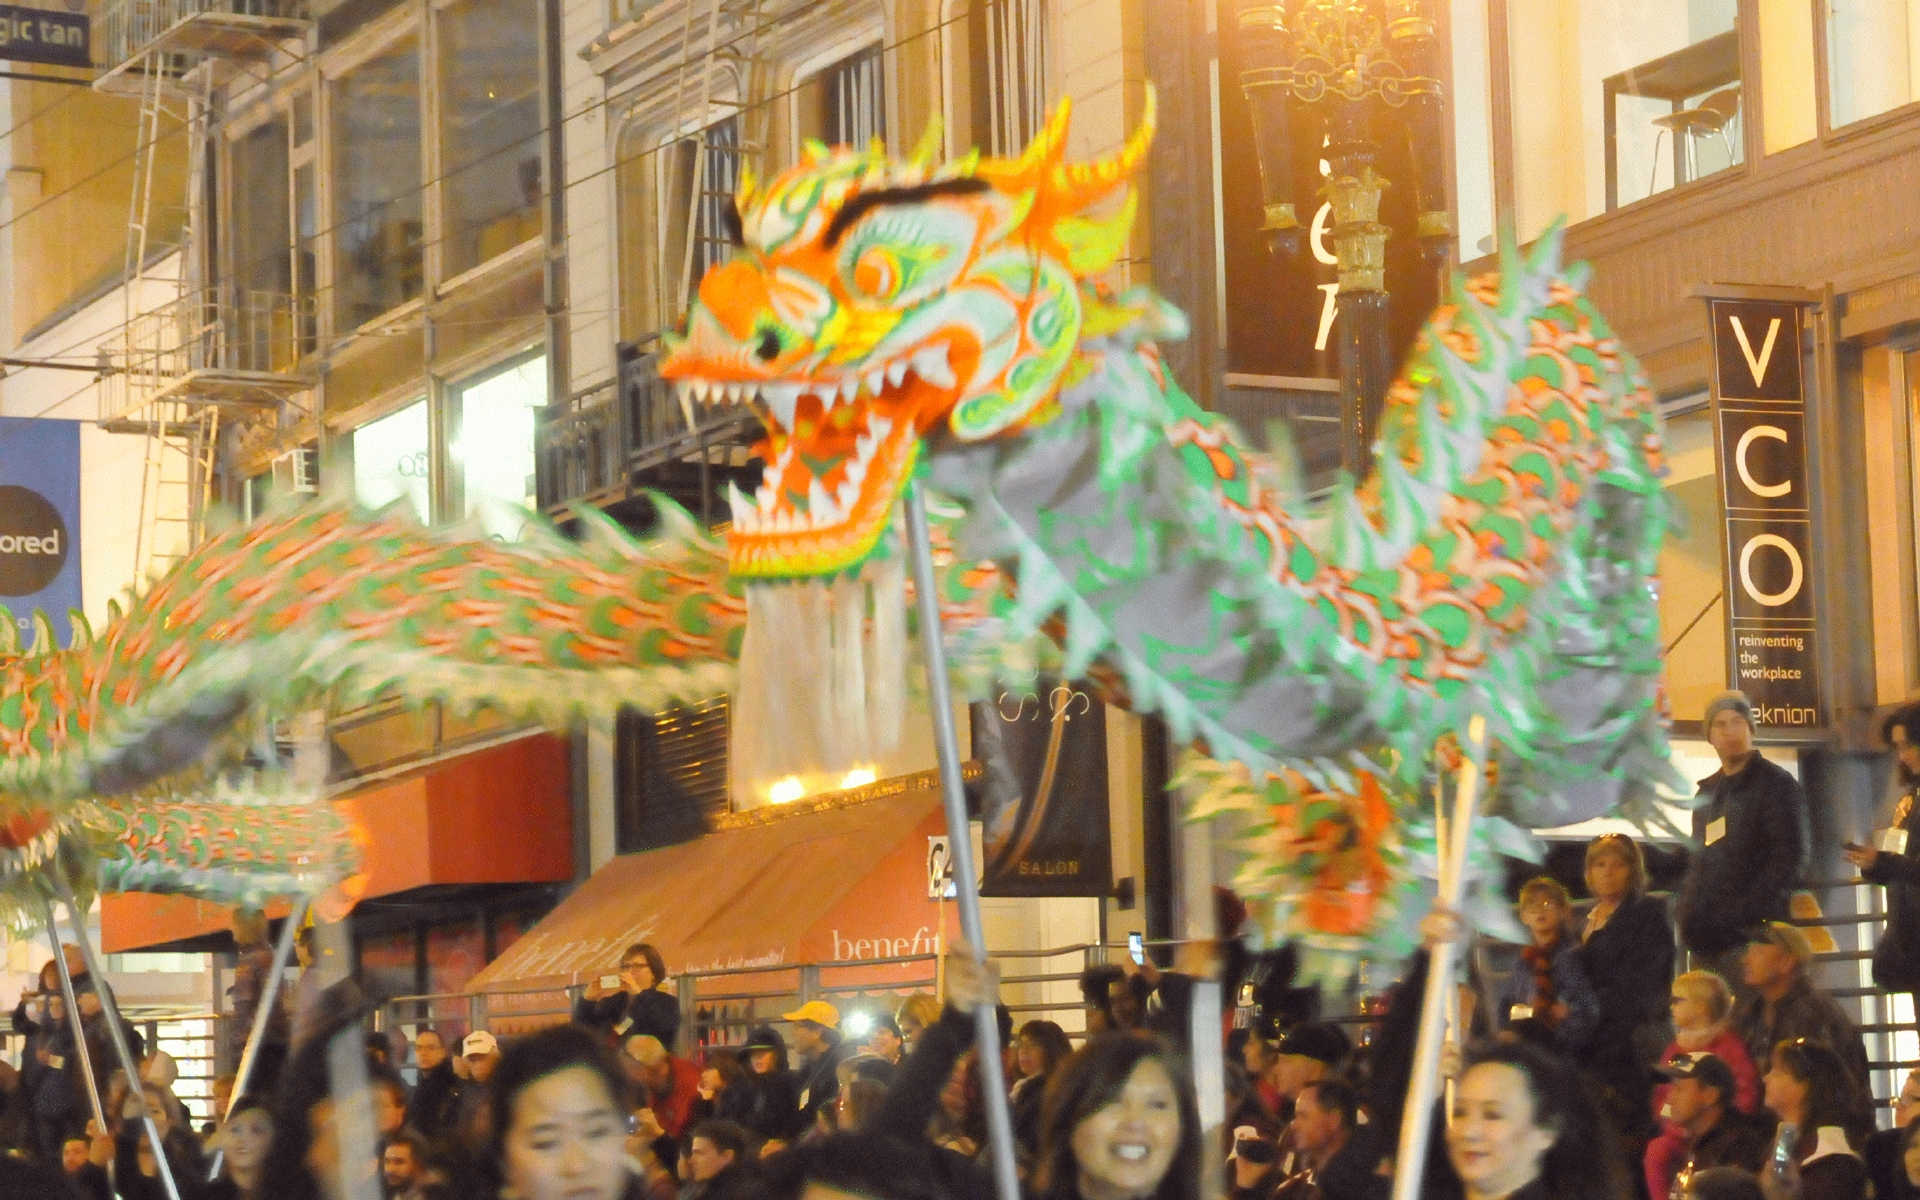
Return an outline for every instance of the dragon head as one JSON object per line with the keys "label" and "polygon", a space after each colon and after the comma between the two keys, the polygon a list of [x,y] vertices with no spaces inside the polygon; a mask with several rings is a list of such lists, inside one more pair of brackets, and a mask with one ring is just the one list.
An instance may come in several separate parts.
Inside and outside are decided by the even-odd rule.
{"label": "dragon head", "polygon": [[[746,579],[820,578],[856,569],[873,553],[891,523],[894,503],[918,459],[921,440],[942,425],[969,442],[1008,433],[1041,420],[1069,371],[1095,296],[1089,279],[1119,261],[1136,207],[1128,179],[1144,155],[1154,126],[1151,90],[1141,126],[1117,155],[1087,164],[1064,161],[1069,109],[1066,103],[1018,160],[979,156],[933,165],[934,129],[911,160],[890,161],[878,143],[864,152],[809,143],[801,163],[762,187],[745,178],[736,197],[740,250],[703,278],[682,334],[668,337],[660,374],[678,385],[684,405],[750,402],[765,425],[763,481],[752,499],[734,492],[729,569]],[[1102,216],[1091,210],[1119,192],[1125,199]]]}

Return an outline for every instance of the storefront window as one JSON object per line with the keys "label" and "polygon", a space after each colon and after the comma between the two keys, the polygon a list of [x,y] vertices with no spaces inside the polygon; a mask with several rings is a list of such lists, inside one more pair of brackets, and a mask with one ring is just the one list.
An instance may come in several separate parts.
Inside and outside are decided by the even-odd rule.
{"label": "storefront window", "polygon": [[676,318],[709,269],[727,260],[733,250],[729,221],[743,162],[739,117],[733,115],[711,125],[700,132],[663,147],[661,167],[665,185],[662,206],[663,279],[671,282],[662,288],[662,301],[674,305],[670,318]]}
{"label": "storefront window", "polygon": [[443,167],[444,275],[454,276],[542,234],[541,201],[543,193],[537,6],[521,0],[468,0],[440,14],[438,62]]}
{"label": "storefront window", "polygon": [[1920,81],[1914,72],[1916,39],[1920,37],[1920,4],[1910,0],[1826,0],[1830,124],[1837,128],[1920,100]]}
{"label": "storefront window", "polygon": [[340,331],[349,331],[423,293],[423,221],[419,51],[410,37],[355,68],[333,84],[333,181],[336,236],[334,273],[335,317]]}
{"label": "storefront window", "polygon": [[1735,0],[1541,0],[1511,7],[1509,21],[1518,231],[1522,241],[1535,237],[1562,213],[1575,222],[1723,171],[1741,162],[1743,97]]}
{"label": "storefront window", "polygon": [[547,402],[546,358],[539,355],[459,388],[455,394],[458,432],[451,457],[461,481],[462,509],[466,516],[478,518],[489,536],[511,540],[521,537],[525,521],[520,512],[536,510],[534,432],[538,412]]}
{"label": "storefront window", "polygon": [[1669,474],[1665,484],[1676,511],[1659,559],[1661,637],[1666,648],[1666,684],[1672,713],[1678,721],[1698,720],[1708,700],[1727,686],[1726,629],[1722,566],[1723,523],[1710,412],[1705,406],[1669,420],[1666,426]]}
{"label": "storefront window", "polygon": [[422,521],[431,518],[431,455],[427,401],[423,398],[393,413],[355,429],[351,435],[355,496],[362,505],[377,507],[405,498]]}

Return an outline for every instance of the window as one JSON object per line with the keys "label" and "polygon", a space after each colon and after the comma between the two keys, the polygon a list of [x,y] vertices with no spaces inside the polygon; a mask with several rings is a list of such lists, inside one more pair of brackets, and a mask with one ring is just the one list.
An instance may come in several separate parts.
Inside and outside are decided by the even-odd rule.
{"label": "window", "polygon": [[333,84],[332,173],[334,197],[334,313],[337,329],[347,332],[422,294],[424,281],[421,123],[419,54],[417,41],[409,36],[348,72]]}
{"label": "window", "polygon": [[1915,72],[1916,50],[1920,50],[1920,0],[1826,0],[1830,125],[1840,127],[1920,100],[1920,73]]}
{"label": "window", "polygon": [[1562,213],[1576,222],[1723,171],[1743,161],[1741,128],[1744,110],[1736,0],[1543,0],[1510,8],[1509,29],[1518,234],[1523,241],[1535,238]]}
{"label": "window", "polygon": [[236,139],[231,145],[231,216],[227,243],[230,287],[225,301],[234,317],[228,332],[238,361],[234,364],[242,369],[265,370],[274,367],[275,324],[274,315],[286,311],[271,299],[293,293],[291,210],[288,191],[290,164],[287,120],[279,115]]}
{"label": "window", "polygon": [[875,139],[884,140],[886,136],[884,59],[882,46],[875,44],[829,66],[819,75],[822,105],[821,124],[828,145],[843,145],[863,150]]}
{"label": "window", "polygon": [[431,443],[427,400],[422,398],[388,415],[354,429],[350,434],[355,496],[361,504],[374,508],[405,498],[422,521],[432,519]]}
{"label": "window", "polygon": [[1048,8],[1046,0],[991,0],[970,7],[967,16],[971,61],[972,120],[978,143],[996,155],[1017,155],[1043,127],[1048,117]]}
{"label": "window", "polygon": [[1459,261],[1466,262],[1495,251],[1496,227],[1493,176],[1491,61],[1487,10],[1483,4],[1463,4],[1449,7],[1452,69],[1451,92],[1456,183],[1456,218]]}
{"label": "window", "polygon": [[728,221],[740,178],[743,157],[738,116],[716,122],[692,136],[674,142],[664,150],[662,169],[665,179],[660,265],[662,309],[663,324],[677,318],[708,269],[725,261],[733,251]]}
{"label": "window", "polygon": [[1726,622],[1722,591],[1722,541],[1724,534],[1710,409],[1703,404],[1692,411],[1669,417],[1666,428],[1667,492],[1678,512],[1659,556],[1661,638],[1667,647],[1666,676],[1670,709],[1679,720],[1696,720],[1712,696],[1727,686]]}
{"label": "window", "polygon": [[522,0],[467,0],[443,11],[439,18],[438,70],[443,182],[442,277],[452,277],[542,235],[541,199],[543,194],[537,6]]}
{"label": "window", "polygon": [[615,731],[616,850],[621,854],[683,842],[704,832],[704,823],[729,811],[728,736],[729,704],[723,697],[692,707],[676,707],[654,715],[626,707],[617,716]]}
{"label": "window", "polygon": [[450,459],[458,488],[456,510],[469,517],[478,517],[488,536],[514,541],[522,535],[525,521],[516,515],[516,509],[536,510],[535,471],[535,426],[539,410],[547,403],[546,358],[536,356],[457,387],[452,394],[455,436]]}

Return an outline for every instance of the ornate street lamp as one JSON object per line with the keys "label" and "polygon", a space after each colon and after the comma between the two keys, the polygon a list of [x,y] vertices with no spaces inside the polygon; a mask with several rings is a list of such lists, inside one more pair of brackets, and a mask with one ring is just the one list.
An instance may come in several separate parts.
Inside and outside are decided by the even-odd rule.
{"label": "ornate street lamp", "polygon": [[1292,174],[1293,137],[1305,133],[1324,146],[1330,170],[1321,193],[1331,205],[1331,229],[1338,274],[1343,466],[1357,477],[1364,474],[1393,367],[1387,347],[1386,243],[1391,231],[1378,220],[1382,194],[1392,184],[1378,171],[1383,143],[1390,137],[1406,138],[1413,169],[1418,235],[1429,260],[1445,257],[1454,229],[1446,204],[1444,110],[1432,0],[1236,0],[1244,91],[1250,105],[1262,182],[1263,226],[1276,253],[1298,252],[1301,229]]}

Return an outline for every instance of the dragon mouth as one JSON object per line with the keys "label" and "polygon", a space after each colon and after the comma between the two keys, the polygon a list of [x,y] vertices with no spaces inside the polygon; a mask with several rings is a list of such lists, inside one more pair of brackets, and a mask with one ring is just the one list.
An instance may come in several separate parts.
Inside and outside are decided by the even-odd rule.
{"label": "dragon mouth", "polygon": [[751,404],[766,425],[768,437],[757,447],[767,467],[752,498],[731,488],[730,570],[746,578],[794,578],[822,576],[854,568],[871,554],[892,521],[894,502],[914,466],[921,436],[951,409],[958,383],[946,340],[922,345],[879,366],[844,372],[831,378],[741,380],[682,377],[677,384],[682,405]]}

